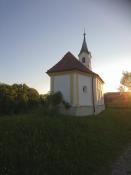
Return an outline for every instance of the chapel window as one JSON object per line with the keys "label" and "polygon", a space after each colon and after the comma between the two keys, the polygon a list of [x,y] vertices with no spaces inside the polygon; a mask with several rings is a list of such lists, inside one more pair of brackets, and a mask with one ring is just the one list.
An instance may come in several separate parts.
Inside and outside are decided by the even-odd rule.
{"label": "chapel window", "polygon": [[85,63],[85,57],[82,58],[82,63]]}
{"label": "chapel window", "polygon": [[87,86],[83,86],[83,93],[87,93]]}

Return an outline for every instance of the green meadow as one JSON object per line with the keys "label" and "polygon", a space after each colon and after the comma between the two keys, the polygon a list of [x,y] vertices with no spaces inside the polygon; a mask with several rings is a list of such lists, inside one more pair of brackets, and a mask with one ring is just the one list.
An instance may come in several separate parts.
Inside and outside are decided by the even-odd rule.
{"label": "green meadow", "polygon": [[131,109],[113,109],[109,108],[102,113],[97,116],[83,117],[65,116],[61,115],[53,116],[45,116],[42,110],[36,111],[26,114],[17,115],[11,116],[1,116],[0,119],[0,175],[71,175],[101,175],[110,174],[112,164],[123,151],[131,141]]}

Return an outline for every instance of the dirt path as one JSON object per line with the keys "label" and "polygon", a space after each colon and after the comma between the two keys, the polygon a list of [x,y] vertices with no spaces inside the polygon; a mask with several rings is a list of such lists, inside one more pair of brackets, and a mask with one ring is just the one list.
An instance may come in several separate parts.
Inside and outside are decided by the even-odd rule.
{"label": "dirt path", "polygon": [[131,145],[129,145],[127,149],[123,154],[123,156],[122,154],[118,160],[117,160],[113,166],[113,170],[111,174],[112,175],[131,175]]}

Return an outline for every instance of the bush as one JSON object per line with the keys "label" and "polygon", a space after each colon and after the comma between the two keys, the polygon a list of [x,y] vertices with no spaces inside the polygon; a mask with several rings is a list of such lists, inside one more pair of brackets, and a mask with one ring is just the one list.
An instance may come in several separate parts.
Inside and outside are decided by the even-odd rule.
{"label": "bush", "polygon": [[44,112],[47,114],[54,115],[58,113],[59,113],[60,105],[64,105],[66,109],[69,109],[70,105],[69,103],[65,102],[61,93],[62,92],[58,92],[54,93],[50,92],[50,93],[43,96],[41,96],[43,106],[44,106]]}
{"label": "bush", "polygon": [[63,102],[62,102],[66,109],[69,109],[71,106],[69,103],[63,100]]}
{"label": "bush", "polygon": [[14,114],[26,112],[33,109],[39,107],[37,106],[41,106],[44,110],[44,112],[49,114],[53,115],[59,112],[59,105],[62,104],[67,108],[69,108],[69,104],[66,102],[65,102],[61,93],[62,92],[51,93],[53,92],[43,95],[39,95],[39,93],[34,89],[29,87],[25,84],[16,84],[10,85],[4,84],[0,84],[0,114]]}

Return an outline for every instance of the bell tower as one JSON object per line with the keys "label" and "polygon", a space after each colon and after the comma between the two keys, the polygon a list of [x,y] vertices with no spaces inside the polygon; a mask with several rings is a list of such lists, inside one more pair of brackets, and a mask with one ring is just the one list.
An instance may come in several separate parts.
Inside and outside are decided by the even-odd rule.
{"label": "bell tower", "polygon": [[86,34],[84,29],[84,35],[83,33],[84,39],[83,40],[82,47],[78,56],[79,57],[79,61],[84,65],[90,70],[92,70],[91,65],[91,54],[88,50],[86,42],[86,36],[85,38]]}

